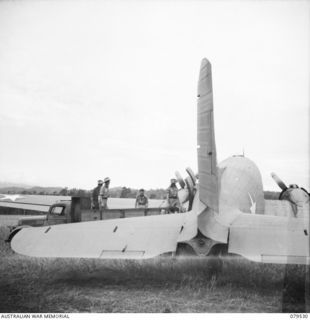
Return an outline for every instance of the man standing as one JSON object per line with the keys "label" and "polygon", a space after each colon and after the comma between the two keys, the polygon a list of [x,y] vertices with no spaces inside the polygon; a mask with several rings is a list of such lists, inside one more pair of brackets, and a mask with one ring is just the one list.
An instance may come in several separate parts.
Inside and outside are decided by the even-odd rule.
{"label": "man standing", "polygon": [[135,207],[136,208],[148,208],[148,198],[144,193],[144,189],[140,189],[138,194],[136,198]]}
{"label": "man standing", "polygon": [[167,197],[169,208],[169,213],[173,213],[181,211],[180,210],[180,204],[178,196],[178,189],[176,185],[176,179],[171,179],[171,183],[168,189],[167,190]]}
{"label": "man standing", "polygon": [[103,217],[103,211],[106,209],[108,209],[107,203],[109,196],[110,196],[109,191],[110,178],[106,177],[104,180],[104,184],[101,187],[99,191],[98,201],[99,205],[100,218],[102,221]]}
{"label": "man standing", "polygon": [[103,181],[102,180],[98,180],[98,186],[93,189],[91,197],[91,209],[95,211],[99,209],[99,204],[98,199],[100,188],[102,187],[103,183]]}

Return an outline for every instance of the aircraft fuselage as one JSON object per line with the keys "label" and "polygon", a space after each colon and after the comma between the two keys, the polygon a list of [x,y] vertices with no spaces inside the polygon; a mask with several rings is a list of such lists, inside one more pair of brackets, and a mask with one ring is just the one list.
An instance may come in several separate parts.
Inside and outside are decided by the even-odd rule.
{"label": "aircraft fuselage", "polygon": [[264,213],[264,195],[261,175],[259,170],[255,163],[246,157],[240,156],[233,156],[223,161],[218,165],[219,189],[219,214],[228,209],[237,209],[245,213],[262,214]]}

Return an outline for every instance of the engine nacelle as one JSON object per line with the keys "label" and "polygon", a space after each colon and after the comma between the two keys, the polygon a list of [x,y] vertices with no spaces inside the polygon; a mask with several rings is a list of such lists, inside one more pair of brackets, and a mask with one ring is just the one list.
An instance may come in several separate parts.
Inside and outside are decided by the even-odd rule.
{"label": "engine nacelle", "polygon": [[309,211],[310,199],[309,193],[303,188],[298,187],[298,185],[294,184],[290,184],[288,188],[283,181],[274,173],[272,173],[271,176],[282,190],[282,191],[279,197],[280,200],[288,200],[292,205],[293,212],[295,217],[302,217],[306,214],[307,215],[309,215]]}
{"label": "engine nacelle", "polygon": [[295,218],[296,217],[300,217],[304,216],[304,214],[309,212],[310,198],[310,197],[307,191],[303,188],[299,188],[296,184],[292,184],[286,189],[281,192],[279,199],[282,200],[288,200],[292,205],[293,210]]}

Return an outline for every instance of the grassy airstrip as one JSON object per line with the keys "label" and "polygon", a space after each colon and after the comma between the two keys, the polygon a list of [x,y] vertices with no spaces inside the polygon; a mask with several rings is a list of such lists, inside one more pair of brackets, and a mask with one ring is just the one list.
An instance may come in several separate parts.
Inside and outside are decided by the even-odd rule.
{"label": "grassy airstrip", "polygon": [[[101,261],[93,259],[40,259],[21,256],[14,253],[7,244],[2,241],[6,236],[9,229],[0,226],[0,312],[92,312],[148,312],[282,312],[284,279],[285,267],[280,265],[268,265],[253,263],[240,258],[228,259],[224,261],[222,273],[217,276],[211,276],[207,261],[198,259],[180,259],[162,258],[146,261],[117,261],[111,260]],[[296,300],[286,296],[285,305],[289,304],[290,312],[302,312],[304,307],[303,295],[304,289],[304,272],[303,268],[295,266],[290,270],[290,281],[294,284],[295,296],[301,296]]]}

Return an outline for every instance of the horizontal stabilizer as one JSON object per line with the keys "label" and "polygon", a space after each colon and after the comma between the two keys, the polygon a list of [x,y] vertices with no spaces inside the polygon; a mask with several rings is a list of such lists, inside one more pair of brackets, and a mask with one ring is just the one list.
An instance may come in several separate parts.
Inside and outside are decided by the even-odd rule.
{"label": "horizontal stabilizer", "polygon": [[14,251],[21,254],[36,257],[61,257],[84,258],[101,258],[142,259],[151,258],[163,253],[176,251],[177,242],[189,240],[197,234],[197,214],[193,210],[187,213],[153,216],[119,219],[98,221],[75,223],[22,229],[13,239],[11,244]]}
{"label": "horizontal stabilizer", "polygon": [[309,264],[310,260],[309,253],[309,219],[302,219],[282,217],[259,215],[240,214],[233,222],[230,227],[229,240],[229,252],[239,254],[252,261],[272,263],[295,264]]}

